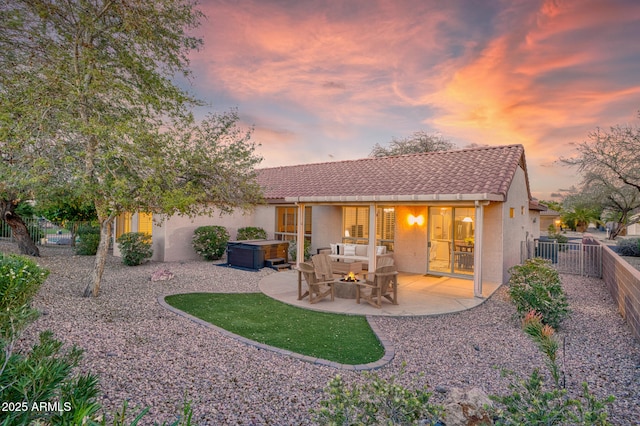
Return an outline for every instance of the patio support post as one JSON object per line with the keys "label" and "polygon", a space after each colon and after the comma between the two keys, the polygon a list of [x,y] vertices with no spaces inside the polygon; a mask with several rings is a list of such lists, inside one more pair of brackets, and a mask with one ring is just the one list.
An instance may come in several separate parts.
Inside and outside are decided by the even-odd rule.
{"label": "patio support post", "polygon": [[304,234],[305,226],[304,228],[305,216],[305,204],[298,204],[297,217],[297,225],[296,248],[297,249],[296,256],[296,266],[299,267],[299,264],[305,261],[304,256]]}
{"label": "patio support post", "polygon": [[368,253],[368,271],[373,272],[376,270],[376,221],[377,217],[376,212],[376,205],[372,202],[369,207],[369,228]]}
{"label": "patio support post", "polygon": [[483,237],[484,207],[485,203],[475,201],[475,219],[474,242],[475,247],[474,250],[474,297],[482,297],[482,261]]}

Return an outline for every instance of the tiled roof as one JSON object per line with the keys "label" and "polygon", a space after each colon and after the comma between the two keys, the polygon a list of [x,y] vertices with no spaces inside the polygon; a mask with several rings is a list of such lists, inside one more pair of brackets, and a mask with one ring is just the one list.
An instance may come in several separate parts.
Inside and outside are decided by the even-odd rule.
{"label": "tiled roof", "polygon": [[334,201],[443,200],[504,200],[516,170],[520,166],[526,171],[523,145],[506,145],[508,146],[487,147],[396,156],[267,168],[258,170],[258,181],[263,187],[267,200],[280,200],[310,202]]}

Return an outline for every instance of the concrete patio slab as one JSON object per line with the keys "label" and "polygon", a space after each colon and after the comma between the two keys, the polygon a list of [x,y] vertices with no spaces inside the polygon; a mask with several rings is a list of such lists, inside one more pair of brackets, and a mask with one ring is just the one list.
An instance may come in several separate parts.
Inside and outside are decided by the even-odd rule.
{"label": "concrete patio slab", "polygon": [[[298,273],[295,269],[271,274],[261,280],[259,284],[260,290],[268,296],[288,304],[314,310],[355,315],[388,316],[420,316],[437,315],[461,311],[470,309],[481,304],[496,291],[499,285],[494,283],[483,283],[483,298],[473,297],[473,280],[454,277],[440,277],[402,273],[398,274],[398,306],[385,301],[380,310],[363,301],[358,305],[354,299],[342,299],[336,297],[333,302],[328,298],[314,304],[308,303],[308,298],[297,301]],[[306,285],[303,278],[302,287],[304,292]]]}

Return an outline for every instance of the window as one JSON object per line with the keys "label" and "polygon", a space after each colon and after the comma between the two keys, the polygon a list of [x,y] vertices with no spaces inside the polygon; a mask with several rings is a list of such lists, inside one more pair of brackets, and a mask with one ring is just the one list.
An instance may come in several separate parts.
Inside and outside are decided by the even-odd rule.
{"label": "window", "polygon": [[510,218],[514,218],[515,214],[515,210],[512,206],[512,208],[510,208],[509,215]]}
{"label": "window", "polygon": [[[342,242],[345,243],[369,244],[369,207],[357,207],[343,207],[343,237]],[[378,207],[376,210],[376,245],[383,245],[387,247],[388,251],[393,251],[393,246],[395,235],[395,209],[392,207]]]}
{"label": "window", "polygon": [[132,216],[131,213],[121,213],[116,219],[116,239],[123,234],[131,232],[131,220]]}
{"label": "window", "polygon": [[144,233],[151,236],[152,234],[152,227],[153,223],[152,218],[152,214],[148,213],[138,213],[138,232]]}
{"label": "window", "polygon": [[[295,240],[297,236],[297,207],[276,207],[276,227],[275,238],[279,240],[287,240],[285,241]],[[312,207],[305,207],[305,219],[304,228],[305,238],[309,240],[311,239],[312,229],[311,225],[312,223]]]}
{"label": "window", "polygon": [[369,236],[368,234],[369,230],[369,207],[343,207],[343,243],[352,243],[367,244]]}
{"label": "window", "polygon": [[392,207],[382,207],[377,209],[377,226],[376,233],[377,245],[382,245],[387,247],[387,251],[394,251],[395,225],[395,209]]}

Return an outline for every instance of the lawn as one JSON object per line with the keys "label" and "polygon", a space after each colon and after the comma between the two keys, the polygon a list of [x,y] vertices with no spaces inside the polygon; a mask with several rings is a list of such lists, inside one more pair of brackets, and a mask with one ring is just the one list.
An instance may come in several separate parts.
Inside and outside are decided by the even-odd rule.
{"label": "lawn", "polygon": [[365,317],[336,314],[308,310],[288,305],[270,298],[260,293],[192,293],[168,296],[164,299],[169,305],[231,332],[255,341],[301,354],[350,365],[363,364],[379,360],[384,354],[384,349],[371,329]]}

